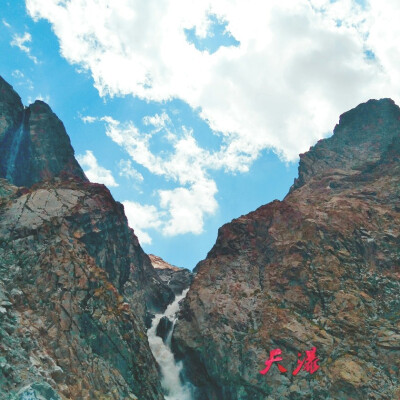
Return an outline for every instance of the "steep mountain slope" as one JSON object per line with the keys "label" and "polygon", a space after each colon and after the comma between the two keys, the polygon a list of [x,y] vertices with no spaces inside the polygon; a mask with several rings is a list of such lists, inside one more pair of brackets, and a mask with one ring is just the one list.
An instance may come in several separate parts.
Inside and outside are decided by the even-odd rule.
{"label": "steep mountain slope", "polygon": [[88,181],[74,156],[74,152],[68,136],[62,123],[46,103],[38,100],[27,108],[23,107],[20,97],[4,79],[0,76],[0,177],[5,178],[16,186],[31,186],[35,183],[58,176],[74,176],[78,179]]}
{"label": "steep mountain slope", "polygon": [[[400,394],[400,109],[389,99],[369,101],[342,115],[332,137],[321,141],[301,157],[298,178],[285,200],[273,202],[220,228],[216,243],[205,260],[196,267],[197,273],[185,300],[173,336],[174,351],[185,361],[186,374],[197,387],[198,399],[250,400],[265,399],[399,399]],[[320,367],[313,375],[303,369],[296,377],[292,373],[308,351],[315,347]],[[271,350],[282,350],[280,365],[289,370],[283,373],[274,362],[267,374],[261,374]]]}
{"label": "steep mountain slope", "polygon": [[[134,233],[128,226],[122,205],[115,201],[105,186],[88,182],[73,155],[73,151],[63,126],[47,104],[36,102],[24,110],[17,95],[9,85],[0,79],[0,160],[2,175],[9,179],[0,179],[0,399],[16,398],[71,399],[162,399],[159,374],[148,344],[144,323],[148,314],[163,310],[174,297],[172,291],[162,283]],[[23,138],[19,139],[22,127]]]}

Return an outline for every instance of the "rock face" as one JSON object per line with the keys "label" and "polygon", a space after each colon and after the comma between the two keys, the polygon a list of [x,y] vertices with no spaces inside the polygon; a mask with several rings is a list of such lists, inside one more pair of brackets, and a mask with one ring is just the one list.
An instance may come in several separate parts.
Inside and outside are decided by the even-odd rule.
{"label": "rock face", "polygon": [[333,136],[326,140],[321,140],[306,153],[300,155],[299,176],[295,181],[291,191],[301,186],[312,178],[321,175],[326,171],[334,169],[349,170],[361,170],[366,168],[368,164],[373,165],[379,160],[384,152],[398,133],[399,119],[399,109],[391,99],[371,100],[341,115],[339,124],[335,127]]}
{"label": "rock face", "polygon": [[173,322],[165,316],[163,316],[160,320],[159,324],[157,326],[156,331],[156,335],[162,339],[165,344],[170,333],[173,326]]}
{"label": "rock face", "polygon": [[27,108],[23,107],[20,97],[4,79],[0,76],[0,177],[5,178],[14,185],[30,187],[35,183],[59,176],[71,176],[84,181],[88,180],[74,157],[74,152],[68,136],[62,123],[46,103],[38,100]]}
{"label": "rock face", "polygon": [[155,255],[149,254],[149,257],[154,268],[161,280],[173,291],[175,295],[181,294],[183,290],[187,289],[190,285],[193,279],[193,273],[189,270],[185,268],[179,268],[170,264],[166,262],[161,258]]}
{"label": "rock face", "polygon": [[[171,290],[162,283],[134,233],[128,226],[122,205],[114,201],[106,186],[89,183],[75,160],[67,137],[56,117],[45,104],[36,102],[28,108],[24,132],[29,140],[27,165],[37,165],[29,173],[26,181],[21,168],[25,168],[19,150],[10,181],[24,183],[31,188],[13,186],[8,180],[0,179],[0,399],[136,399],[163,400],[158,370],[147,341],[144,323],[147,314],[163,311],[174,296]],[[7,83],[1,83],[0,121],[1,131],[0,139],[12,135],[9,141],[13,142],[18,132],[15,116],[20,115],[21,109],[14,110],[19,98]],[[1,160],[3,171],[8,169],[9,153],[1,147]],[[46,135],[55,135],[50,140]],[[37,182],[42,177],[45,181]]]}
{"label": "rock face", "polygon": [[[332,137],[321,141],[301,157],[298,178],[285,200],[273,202],[220,228],[217,241],[205,260],[196,267],[197,273],[182,307],[172,340],[175,351],[184,361],[186,374],[197,388],[198,399],[250,400],[273,399],[400,399],[400,110],[390,99],[369,101],[342,115]],[[314,347],[317,353],[319,369],[313,374],[303,370],[296,376],[291,375],[298,362]],[[282,350],[281,365],[289,371],[283,374],[274,362],[266,375],[259,374],[273,349]]]}

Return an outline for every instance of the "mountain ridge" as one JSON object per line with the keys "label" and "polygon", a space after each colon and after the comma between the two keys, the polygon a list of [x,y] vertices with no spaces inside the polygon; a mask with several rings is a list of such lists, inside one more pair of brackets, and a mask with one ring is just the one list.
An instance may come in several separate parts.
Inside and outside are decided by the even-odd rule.
{"label": "mountain ridge", "polygon": [[[391,99],[371,100],[343,114],[331,138],[322,140],[300,157],[299,176],[283,201],[274,201],[221,227],[215,244],[205,259],[197,264],[194,277],[188,270],[172,268],[159,258],[145,255],[133,230],[129,228],[122,204],[115,201],[106,186],[89,182],[77,162],[64,126],[46,103],[38,101],[26,108],[10,85],[0,77],[0,399],[20,400],[30,396],[52,399],[163,399],[160,370],[150,350],[146,334],[150,319],[165,309],[177,293],[190,285],[190,290],[182,303],[171,341],[175,354],[184,364],[183,376],[196,388],[195,400],[350,399],[390,399],[400,397],[400,110]],[[312,375],[303,370],[296,378],[292,374],[300,355],[315,348],[320,368]],[[274,365],[266,375],[260,375],[271,350],[282,350],[282,364],[289,372],[284,373]],[[159,327],[157,334],[166,340],[170,325]],[[165,268],[154,269],[152,263]]]}
{"label": "mountain ridge", "polygon": [[[215,244],[205,259],[196,266],[196,275],[182,307],[172,338],[173,350],[184,363],[187,378],[197,387],[197,399],[256,400],[321,398],[326,399],[392,399],[400,397],[400,314],[400,230],[400,131],[399,110],[390,99],[369,101],[344,114],[332,137],[321,141],[300,157],[299,178],[283,201],[274,201],[221,227]],[[291,375],[300,354],[316,347],[321,369],[313,375],[303,372],[297,377]],[[282,364],[289,372],[283,373],[275,366],[264,376],[258,372],[264,368],[271,350],[282,350]]]}
{"label": "mountain ridge", "polygon": [[0,179],[0,400],[28,398],[55,399],[163,399],[158,366],[150,350],[146,334],[146,324],[152,314],[163,311],[173,299],[173,292],[158,277],[133,230],[129,228],[123,205],[115,201],[107,188],[103,185],[89,182],[74,157],[74,152],[64,126],[46,103],[37,101],[25,109],[22,105],[20,98],[4,80],[0,79],[0,154],[1,176],[6,178],[10,160],[13,164],[9,180]]}
{"label": "mountain ridge", "polygon": [[21,99],[11,86],[0,75],[0,111],[2,118],[0,125],[0,177],[5,178],[17,186],[24,186],[29,187],[36,183],[62,176],[65,177],[69,176],[82,181],[89,181],[75,158],[73,149],[63,124],[52,111],[49,105],[39,99],[27,107],[23,106]]}

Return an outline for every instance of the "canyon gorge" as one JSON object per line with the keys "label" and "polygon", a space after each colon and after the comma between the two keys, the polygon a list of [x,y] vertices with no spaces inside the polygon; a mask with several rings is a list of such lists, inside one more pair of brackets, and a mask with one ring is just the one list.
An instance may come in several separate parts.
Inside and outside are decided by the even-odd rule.
{"label": "canyon gorge", "polygon": [[[214,246],[193,272],[170,265],[159,257],[144,253],[138,238],[128,224],[123,207],[104,185],[90,182],[78,163],[63,124],[46,103],[37,100],[26,108],[12,87],[0,76],[0,400],[110,399],[170,400],[379,399],[400,399],[400,108],[390,99],[370,100],[343,114],[331,137],[321,140],[307,152],[300,155],[299,175],[283,200],[267,204],[222,226]],[[305,370],[292,374],[298,363],[312,347],[316,349],[319,369],[312,374]],[[259,374],[274,349],[281,349],[284,372],[273,363],[267,374]]]}

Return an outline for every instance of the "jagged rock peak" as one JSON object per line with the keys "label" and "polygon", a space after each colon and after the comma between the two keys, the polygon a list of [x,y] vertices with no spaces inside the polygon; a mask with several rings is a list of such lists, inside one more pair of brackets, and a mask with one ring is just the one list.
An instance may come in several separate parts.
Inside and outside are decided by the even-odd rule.
{"label": "jagged rock peak", "polygon": [[[371,101],[343,114],[333,136],[319,143],[301,158],[299,186],[281,201],[274,201],[221,227],[214,247],[196,268],[196,275],[182,304],[171,340],[173,352],[183,361],[186,375],[197,389],[195,400],[227,399],[231,400],[314,399],[400,399],[399,373],[400,369],[400,295],[399,263],[400,257],[400,214],[399,199],[400,177],[400,110],[390,99]],[[303,370],[298,377],[293,374],[300,361],[298,356],[313,348],[317,351],[320,367],[314,376]],[[266,376],[260,373],[274,348],[282,351],[282,366],[288,370],[287,375],[273,365]]]}
{"label": "jagged rock peak", "polygon": [[0,102],[3,103],[13,104],[22,110],[23,107],[20,96],[15,91],[11,85],[7,82],[0,76]]}
{"label": "jagged rock peak", "polygon": [[79,180],[88,181],[85,175],[74,156],[74,152],[63,124],[44,101],[37,100],[27,108],[23,107],[20,97],[6,81],[0,76],[0,177],[5,178],[17,186],[24,186],[29,187],[36,183],[56,177],[73,177]]}
{"label": "jagged rock peak", "polygon": [[189,270],[185,268],[180,268],[172,265],[168,263],[160,257],[151,254],[148,255],[154,268],[156,272],[164,284],[165,284],[173,291],[175,295],[182,293],[182,291],[189,287],[193,279],[193,273]]}
{"label": "jagged rock peak", "polygon": [[174,271],[178,271],[181,269],[176,266],[172,265],[168,263],[160,257],[152,254],[149,254],[149,257],[154,268],[157,269],[169,269]]}
{"label": "jagged rock peak", "polygon": [[71,145],[62,123],[45,102],[38,101],[24,109],[19,97],[3,79],[0,83],[0,168],[0,385],[0,400],[21,399],[124,399],[163,400],[157,367],[146,336],[145,323],[148,314],[162,312],[174,298],[172,291],[161,282],[133,231],[129,228],[122,204],[115,201],[107,188],[103,185],[88,182],[74,157]]}
{"label": "jagged rock peak", "polygon": [[16,130],[18,125],[22,118],[23,108],[24,110],[20,96],[14,91],[13,87],[9,84],[0,76],[0,142],[1,143],[3,142],[5,134],[11,130]]}
{"label": "jagged rock peak", "polygon": [[392,99],[386,98],[378,100],[370,100],[341,115],[339,122],[334,129],[333,136],[319,141],[308,152],[300,154],[299,175],[291,189],[292,191],[302,186],[312,178],[319,177],[331,170],[336,169],[352,173],[364,169],[381,158],[382,154],[386,151],[396,135],[400,133],[400,109]]}

